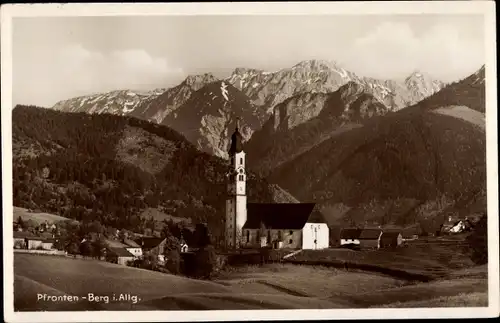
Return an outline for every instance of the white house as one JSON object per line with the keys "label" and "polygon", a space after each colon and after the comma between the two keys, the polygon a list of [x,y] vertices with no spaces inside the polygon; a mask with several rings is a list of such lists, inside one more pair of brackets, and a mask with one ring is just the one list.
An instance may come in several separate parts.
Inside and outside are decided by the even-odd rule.
{"label": "white house", "polygon": [[235,131],[231,137],[229,152],[231,169],[228,174],[225,233],[226,245],[227,249],[248,248],[270,246],[277,248],[310,249],[323,249],[329,247],[329,229],[322,215],[316,208],[315,203],[247,203],[246,186],[246,171],[245,154],[242,143],[243,138],[239,131],[239,124],[237,124]]}

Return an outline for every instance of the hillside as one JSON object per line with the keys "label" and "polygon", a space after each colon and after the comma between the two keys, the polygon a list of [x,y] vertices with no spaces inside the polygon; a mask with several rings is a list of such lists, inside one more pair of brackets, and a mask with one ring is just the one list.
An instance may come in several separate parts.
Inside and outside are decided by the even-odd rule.
{"label": "hillside", "polygon": [[416,105],[428,109],[435,109],[444,106],[465,106],[473,110],[483,113],[485,113],[485,66],[483,65],[478,71],[463,79],[452,83],[443,88],[442,90],[426,98]]}
{"label": "hillside", "polygon": [[245,140],[249,139],[253,132],[258,129],[261,125],[258,108],[252,105],[246,96],[231,85],[223,81],[217,81],[209,84],[203,87],[191,95],[189,99],[174,112],[166,116],[162,123],[181,133],[200,150],[213,154],[217,156],[227,158],[227,152],[229,145],[229,140],[231,133],[234,129],[237,117],[241,119],[240,127]]}
{"label": "hillside", "polygon": [[[262,309],[307,309],[389,307],[445,306],[450,307],[487,306],[487,284],[485,278],[486,267],[474,267],[469,271],[480,273],[481,277],[461,270],[459,277],[449,277],[425,283],[404,280],[394,277],[353,270],[348,271],[318,266],[300,266],[288,264],[274,264],[236,268],[223,273],[213,282],[197,280],[99,261],[35,255],[15,254],[14,259],[14,310],[28,311],[39,310],[71,311],[86,310],[235,310]],[[55,296],[70,295],[83,296],[89,293],[102,296],[109,296],[109,302],[88,302],[84,300],[77,302],[37,302],[36,295],[42,292]],[[118,301],[120,293],[127,293],[138,299],[128,301]]]}
{"label": "hillside", "polygon": [[[128,229],[141,232],[147,220],[138,215],[151,208],[159,210],[171,218],[189,218],[194,222],[207,222],[214,235],[218,236],[224,214],[226,161],[199,151],[181,135],[169,128],[133,118],[104,114],[66,113],[35,107],[17,106],[13,111],[13,189],[15,206],[34,209],[74,219],[88,221],[97,220],[106,226]],[[250,201],[272,202],[275,194],[267,183],[250,173],[248,181]]]}
{"label": "hillside", "polygon": [[[474,206],[475,212],[484,213],[486,209],[485,196],[486,167],[485,160],[485,137],[484,128],[477,125],[477,117],[456,117],[456,109],[446,113],[441,110],[432,110],[438,106],[449,106],[448,97],[438,93],[431,99],[423,101],[419,104],[385,116],[371,119],[362,127],[350,130],[332,137],[273,170],[268,180],[279,185],[301,200],[315,200],[323,205],[332,223],[343,221],[350,224],[361,223],[385,224],[392,223],[403,225],[413,224],[430,215],[443,215],[441,211],[463,212],[470,206]],[[460,97],[470,101],[470,96],[457,95],[452,101],[461,105]],[[481,207],[476,206],[475,200],[482,200]],[[441,91],[450,91],[447,87]]]}
{"label": "hillside", "polygon": [[64,217],[53,214],[41,212],[35,212],[22,208],[14,206],[13,211],[13,219],[16,220],[20,217],[23,221],[27,221],[32,220],[38,225],[45,222],[52,223],[57,223],[55,222],[70,220]]}
{"label": "hillside", "polygon": [[245,146],[247,152],[250,167],[264,176],[281,164],[292,159],[301,153],[308,150],[322,141],[348,130],[361,126],[367,119],[378,116],[382,116],[391,111],[367,91],[366,87],[354,82],[350,82],[332,93],[300,94],[286,100],[274,108],[273,114],[260,130],[256,132]]}

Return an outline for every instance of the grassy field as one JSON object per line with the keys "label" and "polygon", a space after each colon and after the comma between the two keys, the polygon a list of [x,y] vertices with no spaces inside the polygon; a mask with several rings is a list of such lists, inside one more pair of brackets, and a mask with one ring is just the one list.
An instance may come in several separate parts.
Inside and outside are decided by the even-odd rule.
{"label": "grassy field", "polygon": [[[38,255],[16,254],[14,258],[14,300],[16,310],[196,310],[219,309],[299,309],[390,307],[416,307],[431,304],[438,306],[475,306],[484,303],[487,290],[487,280],[480,276],[486,274],[486,266],[454,272],[450,279],[441,279],[426,283],[417,283],[374,273],[336,269],[317,266],[304,266],[288,264],[271,264],[263,266],[251,266],[235,268],[224,271],[215,281],[202,281],[98,261]],[[62,303],[36,301],[38,292],[50,295],[70,295],[85,296],[88,292],[96,295],[131,294],[140,298],[137,303],[123,302],[98,303],[94,302]]]}
{"label": "grassy field", "polygon": [[408,246],[395,249],[365,250],[358,251],[346,249],[329,249],[313,251],[314,250],[305,250],[295,256],[291,257],[287,260],[294,261],[306,262],[310,261],[339,264],[346,263],[356,265],[367,265],[403,271],[409,273],[423,276],[432,279],[446,276],[453,270],[472,267],[474,264],[464,252],[462,244],[450,242],[440,242],[432,243],[415,241],[408,243]]}
{"label": "grassy field", "polygon": [[16,221],[20,216],[23,221],[32,220],[38,224],[44,223],[46,221],[49,223],[53,223],[55,222],[69,220],[69,219],[64,217],[52,214],[40,212],[29,212],[28,209],[14,206],[13,209],[13,220]]}

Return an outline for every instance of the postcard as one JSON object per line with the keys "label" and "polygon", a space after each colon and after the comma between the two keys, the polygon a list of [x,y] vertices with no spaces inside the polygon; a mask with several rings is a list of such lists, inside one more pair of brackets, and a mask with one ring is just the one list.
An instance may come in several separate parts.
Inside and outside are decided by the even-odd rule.
{"label": "postcard", "polygon": [[4,273],[4,317],[7,322],[91,322],[290,320],[409,318],[478,318],[499,316],[497,87],[495,2],[487,1],[358,2],[91,4],[14,4],[1,6],[2,165]]}

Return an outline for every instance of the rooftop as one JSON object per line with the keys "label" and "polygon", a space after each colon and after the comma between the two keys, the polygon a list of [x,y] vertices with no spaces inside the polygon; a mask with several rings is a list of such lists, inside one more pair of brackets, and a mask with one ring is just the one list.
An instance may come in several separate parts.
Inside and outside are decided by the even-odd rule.
{"label": "rooftop", "polygon": [[359,238],[362,231],[361,229],[355,228],[345,228],[347,229],[342,229],[340,233],[340,238],[343,239],[357,239]]}
{"label": "rooftop", "polygon": [[120,248],[108,247],[107,249],[109,253],[120,257],[134,257],[133,255],[124,248]]}
{"label": "rooftop", "polygon": [[378,239],[383,230],[379,229],[363,229],[359,237],[359,239]]}
{"label": "rooftop", "polygon": [[258,229],[261,227],[261,223],[268,229],[287,229],[289,230],[302,229],[306,223],[325,223],[322,215],[315,207],[315,203],[249,203],[247,206],[247,220],[242,229]]}

